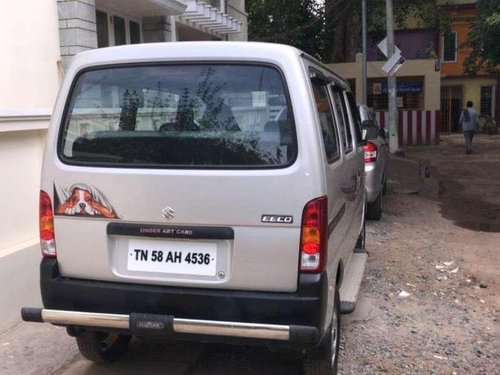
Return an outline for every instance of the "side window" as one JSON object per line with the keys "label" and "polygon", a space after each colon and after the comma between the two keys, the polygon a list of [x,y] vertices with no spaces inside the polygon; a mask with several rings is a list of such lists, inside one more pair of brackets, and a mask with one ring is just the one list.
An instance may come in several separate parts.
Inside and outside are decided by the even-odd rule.
{"label": "side window", "polygon": [[315,78],[312,81],[313,92],[322,133],[326,156],[329,163],[330,163],[337,159],[340,156],[338,138],[334,121],[334,114],[328,94],[327,83]]}
{"label": "side window", "polygon": [[332,87],[332,91],[333,99],[335,107],[335,111],[337,122],[339,126],[340,131],[345,153],[348,153],[353,150],[351,129],[349,125],[349,118],[347,113],[347,109],[343,98],[343,94],[341,89],[336,87]]}
{"label": "side window", "polygon": [[[356,142],[358,145],[362,140],[362,126],[359,111],[354,98],[351,92],[346,92],[346,96],[348,101],[351,114],[352,117],[354,122],[354,128],[355,132]],[[370,112],[370,117],[374,116]]]}

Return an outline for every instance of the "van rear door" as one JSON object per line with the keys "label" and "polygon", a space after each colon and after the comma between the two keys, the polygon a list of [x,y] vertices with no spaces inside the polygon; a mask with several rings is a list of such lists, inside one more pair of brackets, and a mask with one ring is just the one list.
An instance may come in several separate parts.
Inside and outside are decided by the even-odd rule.
{"label": "van rear door", "polygon": [[316,107],[323,140],[325,158],[324,169],[328,200],[328,247],[329,251],[328,262],[338,262],[338,256],[342,254],[341,250],[347,230],[346,205],[346,197],[342,193],[342,188],[346,171],[346,165],[342,157],[341,143],[333,106],[332,96],[328,89],[328,80],[317,77],[314,77],[311,81],[312,86],[316,103]]}
{"label": "van rear door", "polygon": [[198,63],[194,64],[126,65],[83,70],[75,79],[62,121],[57,148],[57,162],[44,170],[44,187],[53,186],[56,240],[60,272],[64,276],[137,283],[250,290],[293,291],[297,288],[301,214],[304,206],[310,197],[310,186],[316,183],[298,159],[297,139],[287,87],[280,69],[270,65],[225,63]]}

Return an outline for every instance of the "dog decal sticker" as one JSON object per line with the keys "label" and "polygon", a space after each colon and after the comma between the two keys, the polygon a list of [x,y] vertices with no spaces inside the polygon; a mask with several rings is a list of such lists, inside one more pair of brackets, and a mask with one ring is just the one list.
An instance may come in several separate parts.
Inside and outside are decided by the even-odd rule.
{"label": "dog decal sticker", "polygon": [[74,216],[84,217],[107,218],[111,219],[119,217],[103,193],[102,193],[96,188],[90,185],[82,183],[77,183],[68,188],[58,187],[54,184],[55,195],[54,193],[55,215]]}

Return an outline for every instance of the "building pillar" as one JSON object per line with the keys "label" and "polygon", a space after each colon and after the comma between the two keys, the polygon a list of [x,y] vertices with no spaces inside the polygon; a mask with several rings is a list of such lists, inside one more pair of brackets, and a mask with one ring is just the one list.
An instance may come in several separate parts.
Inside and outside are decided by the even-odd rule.
{"label": "building pillar", "polygon": [[67,68],[73,56],[78,53],[87,50],[97,48],[96,14],[95,5],[95,0],[57,0],[59,23],[59,33],[61,57],[64,69]]}
{"label": "building pillar", "polygon": [[142,20],[142,27],[143,43],[168,42],[175,41],[175,24],[172,24],[173,17],[165,16],[157,16],[155,17],[144,17]]}
{"label": "building pillar", "polygon": [[227,34],[227,40],[232,41],[248,41],[248,14],[245,10],[245,0],[225,0],[224,5],[226,13],[230,16],[241,21],[242,23],[241,28],[241,32],[232,34]]}

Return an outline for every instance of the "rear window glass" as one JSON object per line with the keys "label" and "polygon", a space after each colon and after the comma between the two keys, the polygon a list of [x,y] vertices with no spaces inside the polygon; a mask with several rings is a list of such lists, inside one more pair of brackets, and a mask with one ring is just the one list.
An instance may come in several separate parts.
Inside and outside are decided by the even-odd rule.
{"label": "rear window glass", "polygon": [[282,76],[278,70],[270,66],[225,64],[201,64],[195,65],[132,66],[108,68],[87,71],[78,76],[70,97],[60,134],[59,151],[62,160],[72,164],[135,167],[198,167],[227,168],[282,167],[289,165],[295,160],[297,149],[291,108]]}

